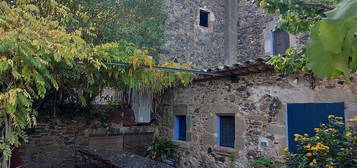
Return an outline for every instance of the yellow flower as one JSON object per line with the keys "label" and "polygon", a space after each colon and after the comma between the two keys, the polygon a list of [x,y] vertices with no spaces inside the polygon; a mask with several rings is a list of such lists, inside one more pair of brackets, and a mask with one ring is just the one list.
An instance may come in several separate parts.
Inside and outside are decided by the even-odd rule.
{"label": "yellow flower", "polygon": [[305,133],[304,136],[307,137],[309,135]]}
{"label": "yellow flower", "polygon": [[317,145],[312,147],[311,146],[311,150],[317,151],[322,150],[329,150],[329,147],[324,145],[321,143],[317,143]]}
{"label": "yellow flower", "polygon": [[350,132],[346,132],[346,134],[344,135],[348,136],[352,136],[352,133]]}
{"label": "yellow flower", "polygon": [[298,134],[294,134],[295,137],[301,137],[303,135]]}
{"label": "yellow flower", "polygon": [[327,164],[326,166],[325,164],[325,168],[334,168],[334,166]]}
{"label": "yellow flower", "polygon": [[311,152],[309,152],[305,154],[307,155],[305,156],[311,157],[313,154]]}
{"label": "yellow flower", "polygon": [[312,166],[316,164],[317,163],[316,159],[312,159],[314,160],[308,165]]}
{"label": "yellow flower", "polygon": [[336,117],[333,115],[329,115],[328,117],[329,119],[334,118]]}
{"label": "yellow flower", "polygon": [[353,116],[351,120],[352,121],[357,121],[357,116]]}
{"label": "yellow flower", "polygon": [[286,147],[282,150],[287,151],[288,151],[288,147]]}
{"label": "yellow flower", "polygon": [[311,144],[308,144],[303,147],[309,149],[311,148]]}
{"label": "yellow flower", "polygon": [[262,0],[259,4],[259,5],[261,8],[265,8],[266,4],[265,0]]}

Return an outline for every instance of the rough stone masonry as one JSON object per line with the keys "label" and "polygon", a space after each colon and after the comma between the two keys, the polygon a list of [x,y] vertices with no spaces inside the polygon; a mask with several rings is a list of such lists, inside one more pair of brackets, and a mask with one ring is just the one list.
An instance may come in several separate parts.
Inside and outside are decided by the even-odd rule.
{"label": "rough stone masonry", "polygon": [[[263,156],[273,157],[278,159],[282,153],[282,149],[287,146],[286,118],[286,107],[288,103],[319,103],[344,102],[345,110],[345,118],[348,124],[353,116],[357,116],[357,106],[355,102],[357,95],[357,78],[354,78],[352,82],[348,83],[343,79],[337,79],[326,81],[316,80],[315,82],[306,76],[295,74],[285,77],[278,73],[270,72],[263,72],[259,73],[239,76],[239,82],[234,83],[229,79],[219,79],[196,82],[187,87],[175,88],[167,92],[162,99],[163,101],[158,110],[156,136],[161,138],[172,139],[173,135],[174,121],[176,115],[186,115],[187,131],[186,135],[187,137],[186,141],[175,140],[174,142],[179,145],[179,151],[177,157],[179,161],[178,167],[230,167],[247,168],[250,160]],[[232,114],[235,118],[235,141],[234,148],[222,147],[217,144],[217,138],[216,115]],[[312,83],[317,87],[311,89]]]}

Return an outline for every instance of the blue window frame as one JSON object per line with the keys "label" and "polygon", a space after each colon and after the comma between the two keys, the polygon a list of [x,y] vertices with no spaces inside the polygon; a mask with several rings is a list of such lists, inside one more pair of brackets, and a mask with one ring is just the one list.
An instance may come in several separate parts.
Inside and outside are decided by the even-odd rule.
{"label": "blue window frame", "polygon": [[175,117],[175,121],[174,136],[174,140],[181,140],[185,141],[186,139],[186,116],[182,115],[179,115]]}
{"label": "blue window frame", "polygon": [[307,103],[303,104],[287,104],[287,121],[288,143],[288,147],[290,152],[296,152],[297,144],[294,140],[294,134],[302,134],[306,133],[310,135],[310,136],[314,135],[314,128],[319,128],[321,123],[328,123],[328,116],[331,115],[339,116],[344,118],[344,103]]}
{"label": "blue window frame", "polygon": [[217,122],[218,140],[218,144],[221,146],[234,148],[235,136],[235,117],[233,116],[217,116]]}

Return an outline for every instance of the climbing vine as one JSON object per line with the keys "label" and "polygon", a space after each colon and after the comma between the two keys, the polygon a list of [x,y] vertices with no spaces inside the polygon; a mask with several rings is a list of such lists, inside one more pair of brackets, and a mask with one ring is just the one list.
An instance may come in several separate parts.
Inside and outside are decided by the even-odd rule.
{"label": "climbing vine", "polygon": [[[155,91],[174,85],[178,81],[184,84],[190,83],[191,74],[162,71],[149,68],[141,68],[140,65],[147,65],[151,67],[156,65],[154,60],[148,55],[149,51],[144,49],[139,49],[132,43],[121,40],[105,43],[93,43],[84,36],[85,31],[80,27],[73,28],[67,25],[73,17],[73,13],[82,16],[81,12],[74,12],[69,7],[52,0],[33,1],[29,0],[19,0],[15,1],[0,1],[0,127],[1,135],[0,139],[1,167],[6,168],[10,167],[11,149],[27,139],[24,129],[36,124],[37,109],[34,103],[43,100],[54,93],[60,95],[64,92],[70,92],[75,102],[84,106],[89,103],[87,97],[99,93],[104,86],[114,87],[120,89],[125,88],[148,89]],[[180,68],[186,68],[190,65],[177,65],[171,62],[167,62],[161,66]],[[110,65],[109,62],[120,62],[132,64],[129,68]],[[72,100],[70,96],[66,100]]]}

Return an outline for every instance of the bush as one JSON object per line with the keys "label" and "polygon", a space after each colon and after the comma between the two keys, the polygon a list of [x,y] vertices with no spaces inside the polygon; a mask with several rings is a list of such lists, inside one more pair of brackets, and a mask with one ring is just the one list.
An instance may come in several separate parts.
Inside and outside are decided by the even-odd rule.
{"label": "bush", "polygon": [[178,145],[173,144],[172,141],[163,139],[155,139],[149,147],[148,147],[146,156],[154,160],[161,161],[171,158],[172,158],[176,150],[177,146]]}
{"label": "bush", "polygon": [[[357,160],[355,155],[353,155],[357,153],[357,142],[356,132],[351,128],[345,129],[342,117],[338,117],[331,115],[328,118],[329,122],[326,124],[321,124],[321,128],[315,128],[315,135],[310,137],[306,134],[303,135],[295,134],[295,140],[299,145],[296,153],[287,153],[286,158],[286,165],[290,168],[351,168],[357,166]],[[284,149],[287,151],[287,148]]]}
{"label": "bush", "polygon": [[255,160],[250,163],[250,166],[255,167],[262,167],[271,168],[275,165],[275,161],[271,158],[267,157],[263,157],[259,158]]}

